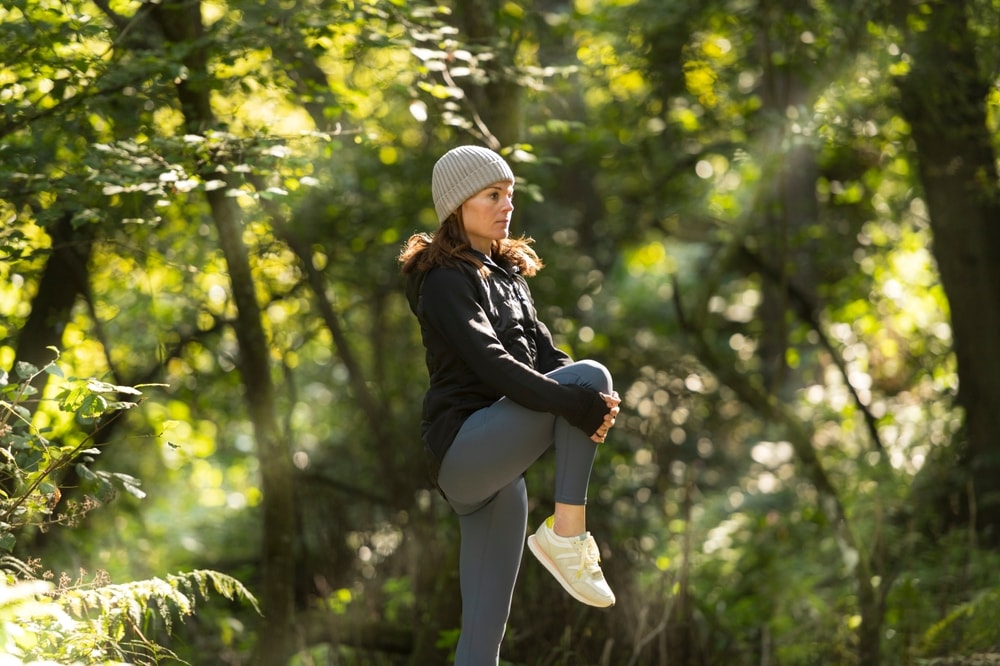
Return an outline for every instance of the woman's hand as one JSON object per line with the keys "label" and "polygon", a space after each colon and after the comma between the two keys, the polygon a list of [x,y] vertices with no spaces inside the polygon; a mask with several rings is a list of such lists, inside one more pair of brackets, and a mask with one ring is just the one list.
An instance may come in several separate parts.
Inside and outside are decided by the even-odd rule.
{"label": "woman's hand", "polygon": [[600,394],[609,408],[609,412],[604,418],[604,422],[590,438],[596,443],[603,443],[605,440],[609,431],[615,424],[616,418],[620,411],[620,404],[621,400],[617,392],[614,391],[609,395],[602,393]]}

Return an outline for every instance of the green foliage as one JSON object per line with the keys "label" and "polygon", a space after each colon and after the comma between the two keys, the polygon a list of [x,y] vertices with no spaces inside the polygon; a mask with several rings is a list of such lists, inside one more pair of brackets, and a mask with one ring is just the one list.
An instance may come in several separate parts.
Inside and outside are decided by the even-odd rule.
{"label": "green foliage", "polygon": [[[237,202],[257,300],[262,308],[283,430],[295,463],[296,515],[296,603],[334,616],[330,626],[384,622],[424,630],[412,638],[414,663],[440,663],[458,638],[454,517],[425,486],[418,431],[425,375],[418,332],[402,297],[395,258],[403,238],[435,226],[427,185],[433,158],[454,144],[511,136],[502,149],[519,174],[515,231],[533,235],[547,267],[531,284],[540,311],[562,348],[607,362],[626,401],[618,425],[595,465],[589,521],[608,551],[604,563],[622,599],[614,615],[597,617],[560,601],[533,567],[524,566],[503,655],[521,664],[631,663],[853,663],[864,629],[878,624],[886,663],[911,664],[913,655],[984,647],[998,604],[984,576],[953,577],[979,549],[946,537],[963,434],[953,336],[910,127],[897,108],[893,81],[915,65],[901,32],[884,13],[890,2],[607,0],[472,2],[201,3],[205,38],[165,44],[146,3],[14,1],[0,8],[7,39],[0,74],[0,361],[13,369],[0,388],[0,549],[23,558],[113,571],[115,579],[140,579],[139,587],[88,584],[88,607],[112,642],[136,629],[172,629],[196,591],[157,572],[225,566],[260,581],[261,466],[244,401],[231,274],[220,250],[210,196]],[[39,287],[62,251],[88,247],[77,306],[65,314],[47,311]],[[389,663],[388,648],[333,631],[310,638],[299,662]],[[12,365],[29,344],[18,335],[35,313],[56,317],[65,368]],[[187,660],[234,651],[240,620],[227,616],[192,627]],[[996,80],[997,2],[970,3],[983,68]],[[67,590],[15,583],[9,605],[71,615]],[[218,127],[189,127],[177,93],[208,88]],[[552,468],[547,458],[530,475],[533,518],[550,503]],[[161,401],[131,391],[151,378],[166,383]],[[36,569],[10,558],[3,565],[29,579]],[[41,531],[87,519],[89,529]],[[205,71],[190,69],[193,54],[207,57]],[[115,510],[92,512],[120,494]]]}
{"label": "green foliage", "polygon": [[[54,525],[75,525],[91,510],[116,493],[119,488],[140,499],[145,496],[139,480],[125,473],[90,470],[90,466],[101,452],[93,443],[100,431],[123,412],[136,406],[138,401],[123,398],[143,395],[137,387],[112,385],[96,379],[65,378],[57,363],[59,351],[52,349],[56,357],[41,370],[27,363],[18,363],[12,383],[6,370],[0,377],[0,466],[0,548],[9,552],[13,550],[17,535],[29,526],[46,529]],[[52,400],[60,412],[69,416],[79,431],[60,431],[52,421],[44,429],[35,425],[29,405],[42,406],[39,393],[34,384],[43,373],[64,381]],[[80,478],[94,485],[94,493],[67,504],[65,510],[53,513],[61,498],[60,481],[62,475],[72,466]],[[56,440],[46,436],[56,432],[60,435]],[[57,413],[50,413],[49,418],[56,419]]]}
{"label": "green foliage", "polygon": [[921,650],[926,655],[968,654],[995,649],[1000,645],[1000,588],[991,588],[981,592],[967,602],[961,604],[940,621],[927,630]]}
{"label": "green foliage", "polygon": [[939,538],[937,553],[918,554],[909,564],[907,570],[893,585],[886,604],[886,621],[889,628],[887,646],[889,652],[905,653],[923,659],[941,658],[995,651],[1000,644],[1000,594],[995,581],[1000,559],[995,551],[976,546],[974,534],[956,532]]}
{"label": "green foliage", "polygon": [[176,619],[183,620],[194,613],[198,598],[217,593],[229,600],[247,603],[256,608],[256,600],[238,580],[214,571],[193,571],[123,584],[110,584],[100,578],[90,583],[61,581],[57,587],[43,580],[24,580],[8,575],[0,579],[0,648],[15,661],[3,662],[13,664],[57,663],[62,664],[144,664],[177,663],[174,652],[150,639],[159,628],[169,634]]}
{"label": "green foliage", "polygon": [[[0,452],[4,457],[0,479],[3,495],[0,504],[0,546],[12,552],[19,536],[32,528],[42,530],[76,526],[92,510],[111,500],[119,487],[140,500],[145,497],[140,480],[126,473],[90,469],[101,450],[93,445],[94,440],[119,414],[138,405],[139,387],[114,385],[100,380],[65,378],[58,364],[58,350],[52,349],[56,357],[40,370],[26,363],[17,364],[14,383],[5,371],[0,404]],[[108,664],[125,663],[152,664],[177,657],[154,640],[155,632],[171,633],[176,618],[183,619],[194,614],[198,597],[218,594],[229,600],[247,603],[259,612],[254,596],[235,578],[209,569],[113,585],[104,573],[88,582],[82,574],[75,582],[64,573],[56,585],[35,576],[41,565],[39,558],[29,558],[27,563],[11,555],[0,556],[0,648],[17,663]],[[94,492],[56,512],[61,498],[61,478],[70,467]],[[64,383],[53,390],[56,412],[47,408],[33,383],[44,373]],[[44,429],[35,425],[47,411],[51,418],[61,412],[72,420],[58,428],[53,421]],[[44,435],[58,432],[58,441]]]}

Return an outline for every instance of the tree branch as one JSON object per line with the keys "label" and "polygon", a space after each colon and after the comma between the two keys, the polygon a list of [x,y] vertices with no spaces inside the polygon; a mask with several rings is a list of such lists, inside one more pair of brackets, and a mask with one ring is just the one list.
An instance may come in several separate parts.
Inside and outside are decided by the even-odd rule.
{"label": "tree branch", "polygon": [[[821,347],[828,352],[843,378],[856,405],[863,415],[869,435],[876,450],[885,451],[878,430],[877,419],[862,399],[859,392],[850,381],[848,371],[842,355],[829,338],[822,327],[817,314],[819,308],[802,289],[789,280],[781,280],[780,282],[786,291],[792,305],[792,311],[818,335]],[[777,282],[779,278],[778,272],[771,266],[767,264],[761,256],[743,245],[741,249],[742,256],[746,259],[766,278]]]}

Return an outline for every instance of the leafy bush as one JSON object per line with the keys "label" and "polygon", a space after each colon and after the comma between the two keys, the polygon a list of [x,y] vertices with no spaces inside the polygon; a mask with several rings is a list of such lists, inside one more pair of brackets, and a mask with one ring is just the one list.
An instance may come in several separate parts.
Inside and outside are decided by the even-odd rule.
{"label": "leafy bush", "polygon": [[[22,361],[15,368],[16,382],[11,383],[7,371],[0,373],[0,550],[12,551],[19,533],[30,526],[45,529],[53,525],[73,526],[88,512],[102,504],[101,497],[113,497],[119,487],[140,499],[144,497],[140,481],[127,474],[91,470],[90,465],[101,450],[94,445],[96,436],[123,412],[136,406],[142,393],[138,387],[117,386],[95,379],[65,379],[56,362],[59,353],[55,349],[56,358],[41,369]],[[56,398],[59,411],[74,418],[72,423],[54,438],[55,426],[35,427],[29,405],[41,406],[35,381],[44,373],[66,381]],[[61,498],[60,479],[71,465],[80,478],[95,483],[96,492],[70,502],[62,512],[52,515]],[[58,415],[47,415],[50,422]]]}
{"label": "leafy bush", "polygon": [[[58,351],[54,360],[41,369],[18,362],[13,383],[6,372],[0,373],[0,550],[8,552],[0,557],[0,666],[55,664],[156,664],[165,659],[175,662],[179,659],[154,637],[170,633],[175,621],[194,614],[197,599],[215,592],[230,600],[248,603],[258,610],[256,600],[238,580],[215,571],[199,570],[120,584],[112,583],[104,573],[89,578],[82,571],[75,580],[64,574],[54,583],[50,572],[39,576],[42,566],[38,559],[15,557],[12,552],[24,530],[76,525],[85,514],[102,505],[121,490],[142,499],[141,481],[127,474],[90,469],[100,450],[96,445],[96,437],[111,421],[139,403],[142,387],[118,386],[95,379],[66,379],[57,364]],[[54,399],[59,411],[73,420],[56,426],[36,427],[29,404],[41,409],[36,380],[44,373],[63,382]],[[96,490],[60,508],[62,479],[69,468]],[[55,414],[40,420],[53,423]]]}

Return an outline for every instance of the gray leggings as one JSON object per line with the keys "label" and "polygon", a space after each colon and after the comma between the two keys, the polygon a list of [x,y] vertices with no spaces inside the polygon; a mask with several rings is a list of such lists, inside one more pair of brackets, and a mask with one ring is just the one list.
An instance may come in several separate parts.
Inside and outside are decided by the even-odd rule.
{"label": "gray leggings", "polygon": [[[459,516],[461,533],[460,580],[462,599],[462,628],[454,662],[456,666],[496,666],[509,610],[521,559],[527,526],[527,495],[523,472],[554,444],[556,459],[555,499],[559,503],[586,505],[588,482],[598,445],[586,433],[550,413],[528,410],[505,397],[473,414],[466,421],[442,461],[438,481],[440,487]],[[562,384],[580,384],[608,394],[612,392],[612,378],[607,369],[598,363],[584,359],[547,374]]]}

